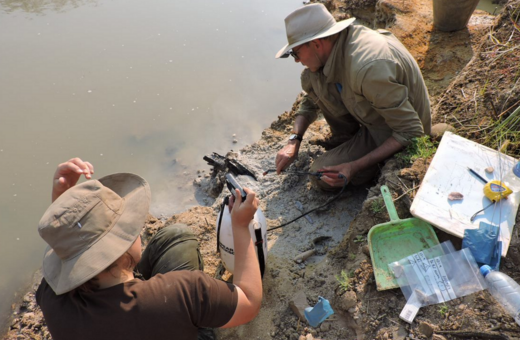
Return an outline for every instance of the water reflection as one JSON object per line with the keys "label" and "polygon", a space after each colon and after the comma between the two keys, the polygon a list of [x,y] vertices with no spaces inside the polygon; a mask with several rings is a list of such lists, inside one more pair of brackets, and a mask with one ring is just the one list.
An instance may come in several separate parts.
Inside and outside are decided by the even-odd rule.
{"label": "water reflection", "polygon": [[0,9],[3,9],[7,13],[12,13],[17,11],[21,11],[33,14],[43,14],[47,11],[50,11],[62,13],[75,8],[86,5],[97,5],[98,1],[94,0],[0,0]]}
{"label": "water reflection", "polygon": [[[0,324],[9,313],[14,291],[24,285],[35,269],[40,267],[44,245],[36,231],[37,222],[50,202],[51,177],[57,164],[77,155],[94,164],[97,177],[117,172],[135,172],[150,181],[153,199],[152,212],[157,215],[178,212],[198,203],[193,196],[193,181],[199,169],[210,169],[201,157],[214,151],[223,154],[232,149],[236,150],[259,139],[262,130],[291,105],[299,91],[300,66],[274,59],[274,53],[285,43],[283,19],[287,13],[301,5],[301,0],[204,0],[153,0],[153,6],[142,0],[78,1],[0,1],[0,101],[2,108],[0,119],[0,235]],[[234,133],[239,143],[232,143]]]}
{"label": "water reflection", "polygon": [[497,15],[503,7],[507,1],[508,0],[480,0],[478,4],[477,9],[485,11],[493,15]]}

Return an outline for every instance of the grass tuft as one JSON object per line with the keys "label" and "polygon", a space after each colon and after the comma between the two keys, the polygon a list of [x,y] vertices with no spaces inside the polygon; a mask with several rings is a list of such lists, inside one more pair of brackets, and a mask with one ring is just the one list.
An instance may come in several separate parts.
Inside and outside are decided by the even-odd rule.
{"label": "grass tuft", "polygon": [[397,159],[402,162],[406,165],[410,165],[416,160],[420,158],[424,158],[425,159],[429,158],[435,154],[437,147],[431,140],[429,136],[421,136],[413,139],[410,145],[405,148],[402,152],[395,155]]}

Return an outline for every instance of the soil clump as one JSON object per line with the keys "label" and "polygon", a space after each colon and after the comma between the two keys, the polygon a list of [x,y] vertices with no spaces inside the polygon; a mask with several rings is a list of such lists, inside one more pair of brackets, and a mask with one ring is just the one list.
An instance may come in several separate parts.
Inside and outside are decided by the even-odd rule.
{"label": "soil clump", "polygon": [[[264,301],[259,316],[249,324],[233,329],[217,331],[218,339],[286,339],[290,340],[319,339],[377,340],[390,339],[520,339],[520,328],[485,290],[441,304],[421,308],[413,323],[409,324],[398,318],[406,300],[399,289],[377,292],[366,238],[371,226],[390,221],[380,194],[381,184],[390,187],[400,219],[410,217],[409,208],[431,159],[418,158],[411,164],[397,154],[381,165],[381,174],[373,182],[361,187],[348,187],[344,194],[323,208],[287,226],[268,233],[268,263],[264,279]],[[327,0],[323,2],[339,21],[354,16],[371,28],[384,28],[393,32],[411,52],[420,65],[431,96],[434,123],[445,123],[459,135],[496,149],[506,139],[511,140],[505,153],[519,156],[518,141],[512,132],[504,133],[496,128],[520,106],[520,0],[509,0],[497,17],[476,10],[466,29],[455,32],[438,32],[433,27],[432,1],[412,0]],[[260,140],[236,153],[230,152],[226,157],[236,159],[254,172],[258,181],[241,176],[242,185],[250,187],[257,192],[270,229],[291,220],[306,211],[326,202],[333,196],[311,189],[307,177],[294,174],[261,176],[265,170],[273,168],[275,153],[284,146],[292,128],[295,110],[300,100],[299,95],[292,108],[282,114],[263,132]],[[144,244],[161,228],[171,223],[184,223],[192,227],[199,239],[207,273],[225,280],[232,279],[223,269],[216,251],[215,226],[222,199],[229,194],[224,185],[223,171],[214,171],[211,176],[195,178],[194,183],[200,191],[216,199],[211,206],[193,208],[164,220],[150,216],[143,232]],[[37,276],[33,287],[13,309],[14,319],[4,339],[51,339],[40,310],[35,304],[34,293],[39,281]],[[325,151],[316,141],[325,139],[330,131],[322,118],[309,128],[293,168],[303,172],[308,170],[313,159]],[[320,295],[329,300],[335,313],[315,329],[297,316],[302,305],[314,306]],[[501,270],[520,283],[520,241],[516,224],[507,258],[502,259]],[[449,240],[460,250],[461,240],[435,229],[440,241]],[[293,258],[314,248],[314,254],[300,264]]]}

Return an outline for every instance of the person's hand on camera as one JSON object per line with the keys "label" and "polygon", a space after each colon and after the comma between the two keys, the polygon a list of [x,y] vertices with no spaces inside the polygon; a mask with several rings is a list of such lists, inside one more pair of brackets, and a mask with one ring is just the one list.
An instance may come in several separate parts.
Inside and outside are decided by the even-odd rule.
{"label": "person's hand on camera", "polygon": [[84,161],[79,158],[73,158],[58,165],[53,178],[52,201],[56,200],[61,194],[77,183],[81,175],[85,175],[86,179],[91,179],[94,172],[94,168],[92,164],[88,162]]}
{"label": "person's hand on camera", "polygon": [[247,188],[243,188],[247,195],[246,200],[242,202],[242,198],[238,189],[235,189],[236,195],[231,195],[229,205],[231,209],[231,217],[233,226],[248,226],[250,222],[253,218],[256,211],[258,207],[259,201],[256,197],[256,193],[251,190]]}

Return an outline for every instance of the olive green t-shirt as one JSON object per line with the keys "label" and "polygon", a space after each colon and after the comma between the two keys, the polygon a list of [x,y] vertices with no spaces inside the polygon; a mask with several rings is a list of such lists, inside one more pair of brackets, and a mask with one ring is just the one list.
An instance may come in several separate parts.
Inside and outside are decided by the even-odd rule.
{"label": "olive green t-shirt", "polygon": [[85,340],[120,339],[133,340],[150,339],[154,340],[169,339],[187,340],[197,339],[198,327],[218,328],[226,324],[234,314],[239,296],[235,286],[212,278],[200,271],[175,271],[164,274],[159,274],[146,281],[135,279],[128,282],[104,289],[91,292],[84,292],[76,290],[57,296],[44,278],[36,294],[36,299],[41,308],[53,340]]}

